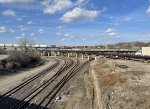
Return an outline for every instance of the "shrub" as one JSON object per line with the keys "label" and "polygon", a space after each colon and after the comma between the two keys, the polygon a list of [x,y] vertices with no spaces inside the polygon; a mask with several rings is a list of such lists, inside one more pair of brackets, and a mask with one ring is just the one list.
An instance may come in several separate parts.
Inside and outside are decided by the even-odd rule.
{"label": "shrub", "polygon": [[6,54],[6,51],[4,49],[0,48],[0,54]]}
{"label": "shrub", "polygon": [[41,59],[40,56],[39,56],[34,52],[29,53],[17,51],[14,51],[9,53],[9,57],[4,61],[3,66],[4,66],[8,69],[13,69],[14,70],[18,68],[26,68],[36,64],[40,62]]}
{"label": "shrub", "polygon": [[13,69],[14,70],[20,67],[20,64],[16,62],[9,62],[6,64],[6,68],[9,69]]}

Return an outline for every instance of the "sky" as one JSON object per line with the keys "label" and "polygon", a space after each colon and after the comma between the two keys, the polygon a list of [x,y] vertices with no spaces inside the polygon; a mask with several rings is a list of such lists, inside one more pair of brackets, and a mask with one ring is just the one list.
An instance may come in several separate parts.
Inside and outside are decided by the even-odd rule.
{"label": "sky", "polygon": [[150,42],[150,0],[0,0],[0,43],[8,43],[6,44],[14,43],[14,44],[18,43],[21,38],[27,38],[31,40],[34,40],[36,44],[49,45],[97,45],[124,42],[139,41]]}

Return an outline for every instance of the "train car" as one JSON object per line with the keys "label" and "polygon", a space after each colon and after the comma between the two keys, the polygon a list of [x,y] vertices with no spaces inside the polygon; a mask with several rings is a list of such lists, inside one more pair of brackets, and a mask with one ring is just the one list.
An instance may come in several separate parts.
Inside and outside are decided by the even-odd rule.
{"label": "train car", "polygon": [[4,44],[0,44],[1,47],[4,47],[6,45]]}
{"label": "train car", "polygon": [[13,47],[13,44],[5,44],[6,47]]}
{"label": "train car", "polygon": [[42,47],[40,48],[44,47],[48,47],[48,45],[39,45],[39,47]]}
{"label": "train car", "polygon": [[13,44],[13,47],[20,47],[20,45],[18,44]]}
{"label": "train car", "polygon": [[40,47],[40,45],[32,45],[32,47]]}
{"label": "train car", "polygon": [[56,48],[56,45],[51,45],[48,47],[52,48]]}

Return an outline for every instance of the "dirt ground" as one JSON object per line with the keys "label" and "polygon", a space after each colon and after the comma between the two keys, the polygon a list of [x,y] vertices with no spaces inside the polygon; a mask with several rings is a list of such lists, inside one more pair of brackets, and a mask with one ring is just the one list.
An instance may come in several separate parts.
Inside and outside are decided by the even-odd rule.
{"label": "dirt ground", "polygon": [[92,106],[93,106],[92,101],[93,103],[93,92],[92,88],[91,81],[88,80],[91,80],[87,77],[89,77],[89,70],[88,72],[89,65],[87,65],[84,69],[78,72],[63,88],[57,96],[57,97],[55,98],[60,97],[62,98],[59,100],[55,100],[55,102],[53,104],[53,109],[93,109]]}
{"label": "dirt ground", "polygon": [[0,55],[0,61],[4,59],[8,58],[8,55]]}
{"label": "dirt ground", "polygon": [[44,63],[45,64],[34,68],[26,69],[22,71],[20,71],[17,73],[13,75],[10,75],[0,76],[0,93],[3,93],[8,90],[12,88],[18,84],[22,83],[21,82],[26,80],[33,75],[35,75],[47,68],[55,63],[56,61],[50,59],[46,59],[48,60]]}
{"label": "dirt ground", "polygon": [[102,57],[100,57],[100,58],[93,62],[92,62],[91,66],[92,70],[96,73],[100,90],[101,95],[101,99],[98,101],[102,102],[103,108],[104,109],[150,109],[150,63],[146,63],[130,61],[126,60],[116,60],[106,59]]}
{"label": "dirt ground", "polygon": [[[146,63],[130,61],[126,60],[114,60],[108,59],[101,57],[99,57],[99,58],[86,66],[73,77],[61,90],[57,95],[55,100],[53,103],[53,109],[150,109],[150,63]],[[12,87],[11,83],[16,83],[17,85],[17,82],[27,78],[31,75],[30,71],[27,71],[27,73],[20,73],[14,76],[9,77],[6,77],[2,79],[0,79],[0,92],[1,92],[8,89],[4,87],[9,84],[9,87]],[[49,62],[48,62],[44,65],[34,69],[32,69],[32,75],[35,71],[35,73],[40,70],[44,69],[55,62],[51,61]],[[47,79],[48,76],[47,76],[43,79]]]}

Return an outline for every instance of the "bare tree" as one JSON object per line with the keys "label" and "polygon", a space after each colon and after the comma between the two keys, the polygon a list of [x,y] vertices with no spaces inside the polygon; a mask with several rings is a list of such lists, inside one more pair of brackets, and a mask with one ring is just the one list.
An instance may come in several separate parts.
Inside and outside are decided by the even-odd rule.
{"label": "bare tree", "polygon": [[35,46],[35,42],[32,40],[30,40],[26,38],[22,38],[19,40],[19,44],[22,50],[25,50],[25,52],[29,52],[27,51],[32,50],[33,46],[34,44]]}

